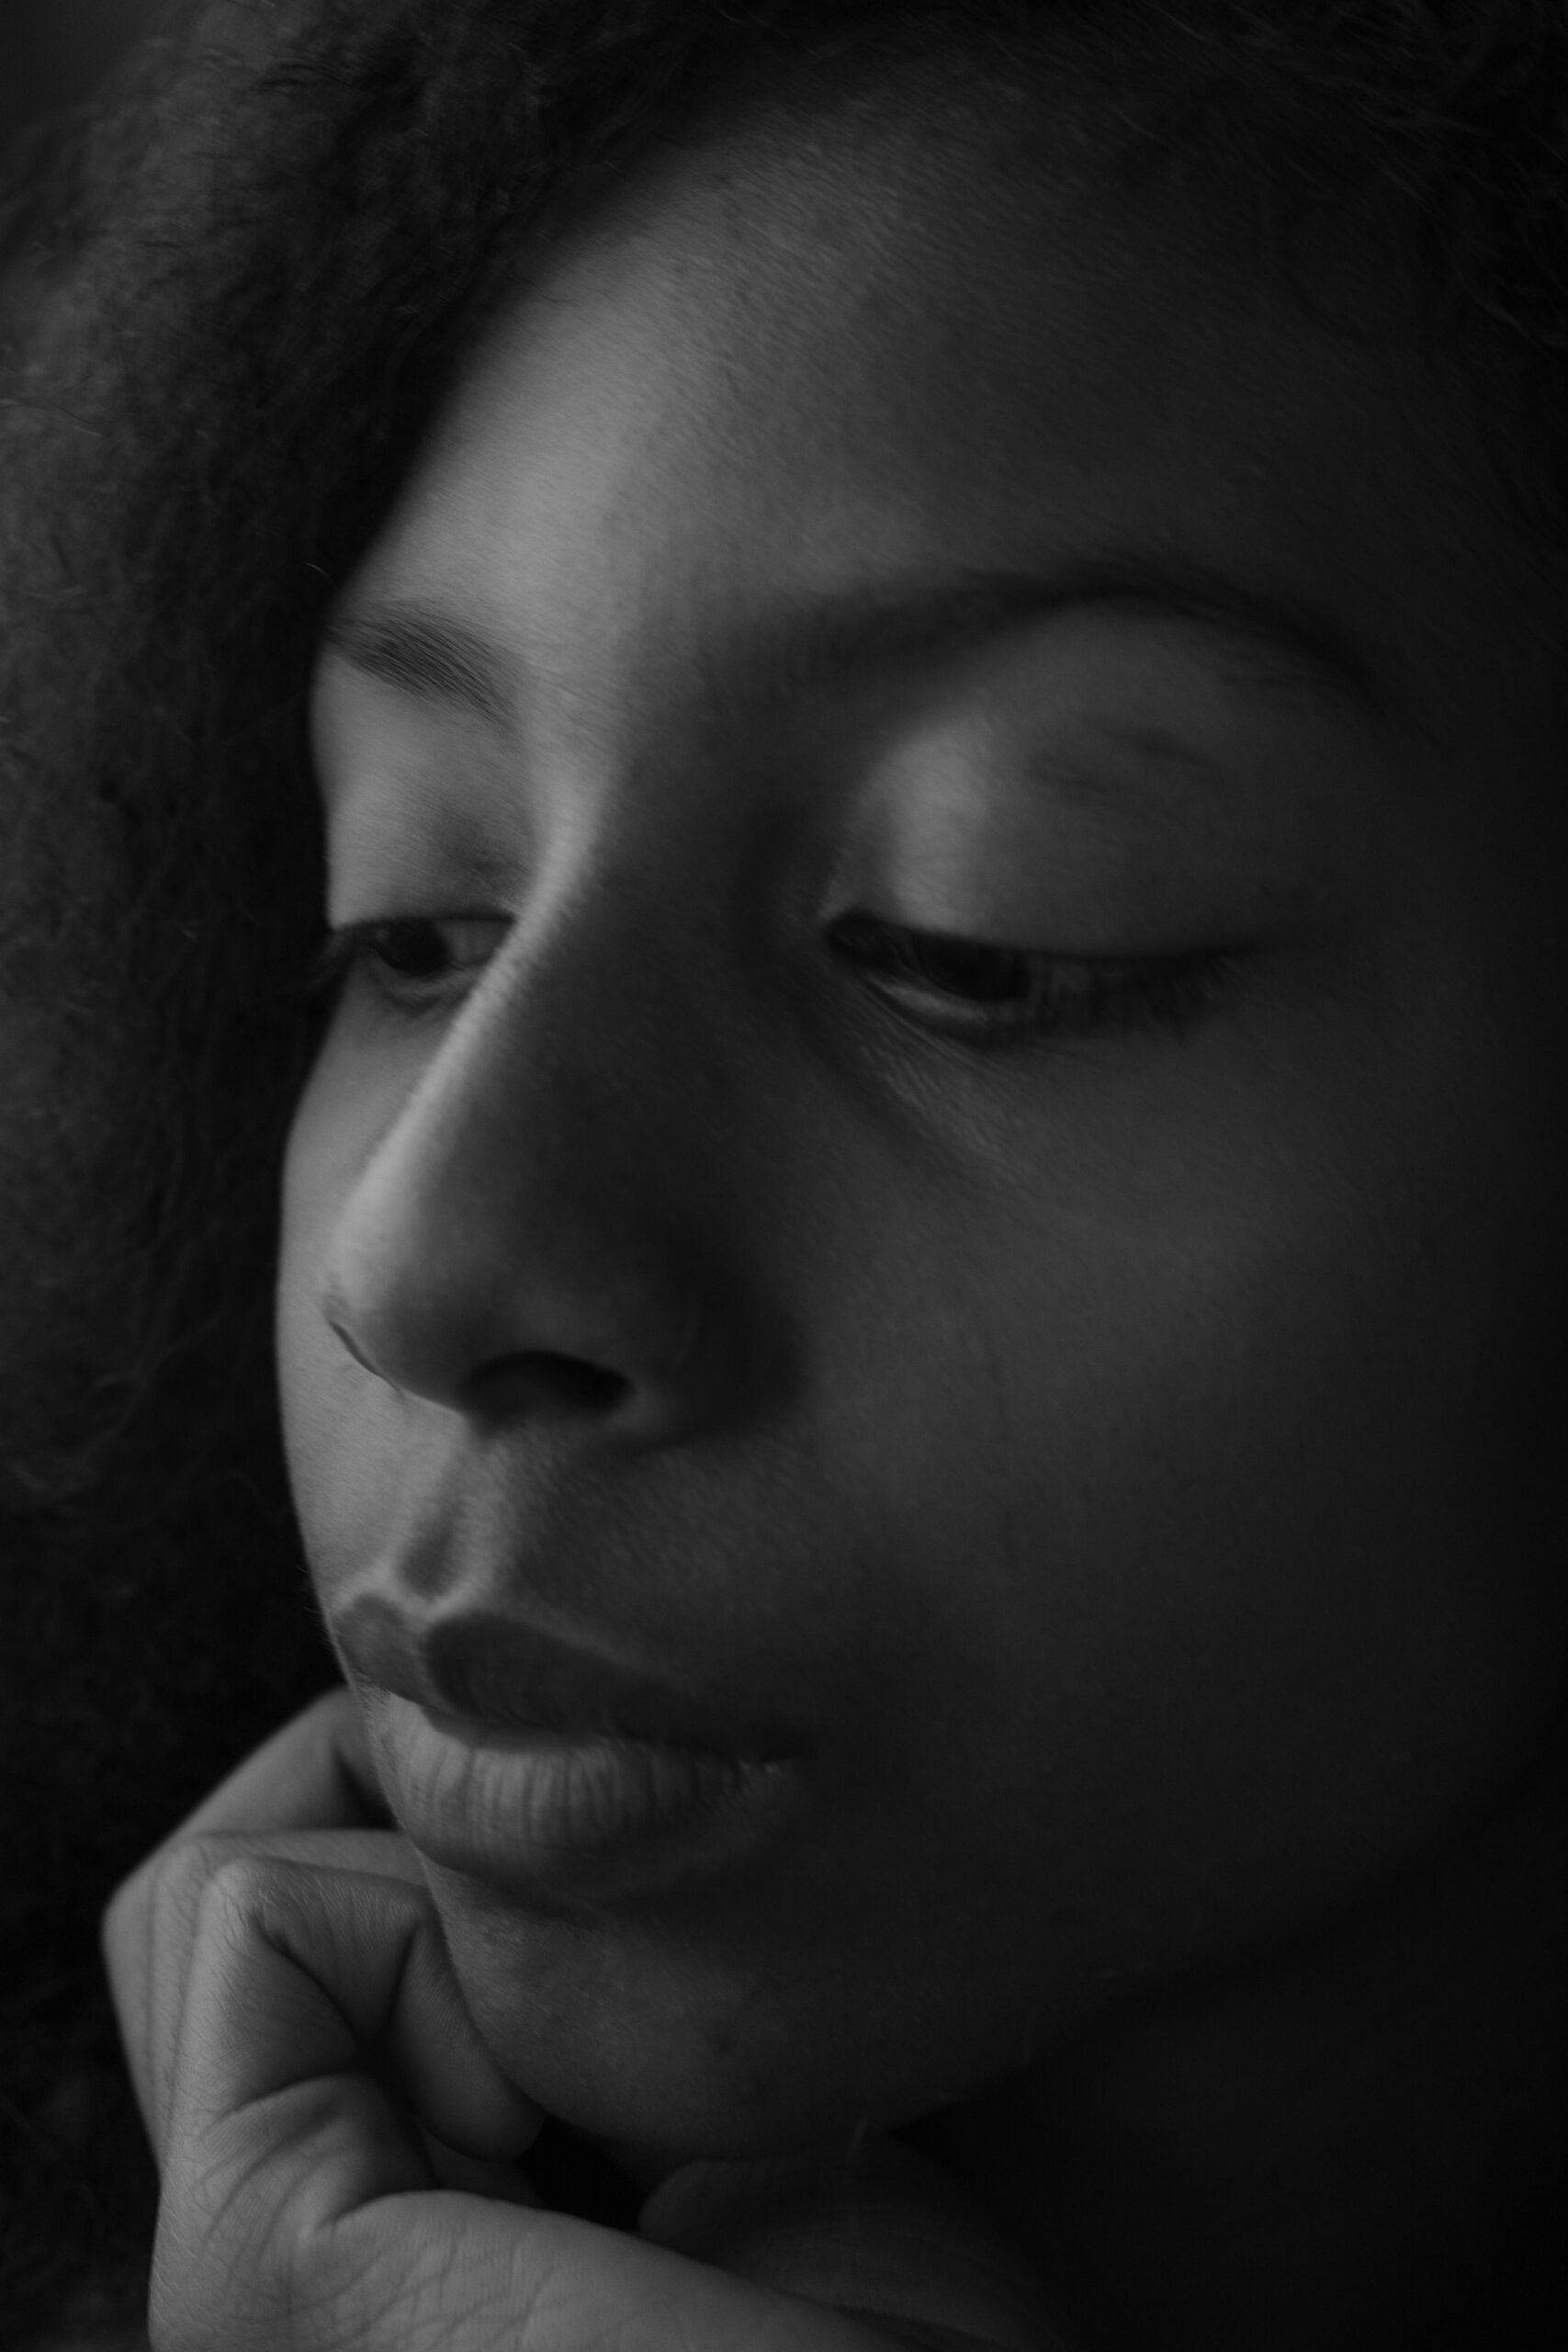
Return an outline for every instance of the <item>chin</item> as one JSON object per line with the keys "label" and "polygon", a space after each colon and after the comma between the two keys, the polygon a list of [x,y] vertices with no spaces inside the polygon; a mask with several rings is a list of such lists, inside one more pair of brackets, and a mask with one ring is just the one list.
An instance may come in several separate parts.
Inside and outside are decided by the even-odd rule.
{"label": "chin", "polygon": [[465,1999],[489,2051],[510,2078],[549,2114],[597,2138],[659,2149],[679,2158],[739,2158],[820,2150],[908,2123],[984,2086],[953,2083],[953,2040],[934,2025],[926,2048],[888,2038],[888,2018],[923,2003],[856,1999],[830,1954],[781,1951],[761,1962],[716,1938],[686,1938],[665,1921],[590,1920],[522,1910],[512,1899],[426,1865]]}

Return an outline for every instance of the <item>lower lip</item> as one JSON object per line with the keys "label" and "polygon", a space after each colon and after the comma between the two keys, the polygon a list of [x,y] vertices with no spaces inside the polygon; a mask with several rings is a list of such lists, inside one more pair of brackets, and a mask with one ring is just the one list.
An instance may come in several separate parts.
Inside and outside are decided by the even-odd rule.
{"label": "lower lip", "polygon": [[540,1728],[509,1730],[434,1714],[394,1693],[367,1692],[370,1737],[392,1808],[411,1843],[433,1863],[521,1893],[581,1890],[619,1879],[629,1894],[639,1879],[685,1879],[732,1867],[781,1831],[801,1794],[798,1770],[790,1759],[746,1759],[624,1736],[573,1735]]}

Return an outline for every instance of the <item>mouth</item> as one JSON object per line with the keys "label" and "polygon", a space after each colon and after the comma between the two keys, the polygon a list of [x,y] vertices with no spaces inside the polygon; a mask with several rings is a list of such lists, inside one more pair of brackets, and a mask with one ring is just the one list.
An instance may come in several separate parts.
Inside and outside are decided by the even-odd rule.
{"label": "mouth", "polygon": [[634,1671],[490,1611],[443,1611],[421,1622],[379,1595],[360,1595],[332,1624],[333,1638],[364,1706],[367,1730],[389,1804],[407,1838],[430,1862],[528,1901],[627,1902],[738,1869],[781,1836],[805,1798],[804,1759],[779,1728]]}

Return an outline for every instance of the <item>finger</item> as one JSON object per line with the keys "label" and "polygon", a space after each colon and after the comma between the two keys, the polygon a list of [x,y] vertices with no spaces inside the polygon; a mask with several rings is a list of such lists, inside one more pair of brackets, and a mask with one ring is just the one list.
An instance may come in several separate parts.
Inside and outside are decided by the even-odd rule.
{"label": "finger", "polygon": [[[291,1838],[294,1833],[330,1829],[355,1830],[387,1822],[353,1694],[342,1688],[322,1694],[238,1767],[116,1891],[104,1913],[101,1945],[134,2087],[154,2146],[159,2146],[166,2101],[164,2098],[197,1906],[205,1879],[230,1856],[235,1838]],[[365,1866],[418,1878],[418,1863],[405,1847],[396,1859],[387,1849]],[[273,1850],[296,1851],[287,1841]]]}
{"label": "finger", "polygon": [[[356,2352],[455,2352],[457,2346],[513,2346],[538,2352],[1008,2352],[984,2337],[917,2322],[910,2326],[777,2293],[657,2246],[564,2215],[490,2206],[464,2197],[432,2197],[367,2204],[319,2236],[288,2281],[289,2309],[308,2314],[311,2344],[354,2346]],[[1030,2338],[1026,2352],[1069,2352],[1063,2338]],[[417,2210],[421,2229],[412,2244],[408,2217]],[[395,2277],[395,2301],[378,2291]]]}
{"label": "finger", "polygon": [[[382,2052],[422,2121],[452,2149],[483,2160],[515,2157],[536,2136],[543,2115],[504,2075],[485,2049],[464,2003],[428,1891],[409,1882],[248,1854],[227,1862],[204,1888],[179,2037],[172,2127],[186,2133],[303,2092],[314,2102],[328,2085],[363,2114],[377,2112],[378,2149],[394,2168],[384,2181],[371,2172],[343,2207],[406,2185],[414,2144],[369,2065]],[[332,2218],[334,2189],[322,2179],[323,2218]]]}
{"label": "finger", "polygon": [[375,2199],[325,2229],[299,2227],[292,2185],[307,2176],[310,2151],[302,2147],[307,2170],[288,2173],[268,2163],[252,2172],[239,2194],[229,2189],[238,2169],[231,2161],[215,2224],[165,2193],[153,2269],[152,2335],[161,2352],[211,2352],[218,2344],[363,2352],[469,2352],[504,2346],[535,2352],[886,2352],[915,2344],[924,2352],[994,2352],[987,2344],[944,2333],[890,2332],[851,2315],[789,2299],[578,2219],[438,2191]]}
{"label": "finger", "polygon": [[1006,2352],[1053,2352],[1071,2342],[1032,2266],[952,2177],[900,2143],[872,2139],[849,2158],[690,2164],[666,2179],[644,2206],[638,2234],[778,2290],[874,2316],[899,2343],[982,2343]]}
{"label": "finger", "polygon": [[542,2352],[872,2352],[901,2339],[857,2319],[724,2274],[681,2254],[570,2219],[435,2189],[415,2138],[363,2064],[374,2046],[389,2047],[424,2120],[464,2152],[494,2159],[532,2133],[539,2118],[489,2060],[462,2005],[428,1895],[404,1883],[249,1859],[229,1863],[206,1887],[184,2018],[158,2245],[156,2339],[171,2352],[223,2342],[355,2346],[359,2352],[408,2352],[505,2340]]}
{"label": "finger", "polygon": [[105,1916],[101,1936],[105,1961],[131,2081],[153,2149],[161,2155],[164,2144],[181,2013],[205,1887],[219,1871],[236,1860],[251,1855],[402,1879],[423,1890],[423,1871],[412,1848],[397,1833],[367,1830],[303,1831],[243,1838],[216,1832],[179,1838],[163,1847],[118,1889]]}

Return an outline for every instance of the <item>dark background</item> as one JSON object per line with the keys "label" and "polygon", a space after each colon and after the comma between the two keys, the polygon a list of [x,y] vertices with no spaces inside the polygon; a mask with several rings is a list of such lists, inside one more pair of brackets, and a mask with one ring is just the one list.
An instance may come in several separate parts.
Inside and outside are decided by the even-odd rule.
{"label": "dark background", "polygon": [[[13,1518],[0,1492],[0,2352],[149,2352],[143,2319],[157,2182],[127,2082],[97,1951],[97,1919],[110,1888],[236,1759],[330,1678],[330,1665],[288,1574],[288,1530],[263,1526],[249,1567],[235,1549],[233,1483],[220,1510],[212,1496],[193,1522],[142,1532],[112,1498],[92,1501],[100,1532],[78,1559],[68,1510]],[[0,0],[0,399],[6,395],[13,331],[29,316],[34,192],[41,184],[75,117],[138,34],[197,0]],[[192,1605],[193,1565],[220,1561],[233,1603]],[[270,1665],[249,1628],[288,1613]],[[9,1112],[8,1069],[0,1069],[0,1116]],[[0,1308],[0,1392],[8,1340]]]}

